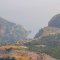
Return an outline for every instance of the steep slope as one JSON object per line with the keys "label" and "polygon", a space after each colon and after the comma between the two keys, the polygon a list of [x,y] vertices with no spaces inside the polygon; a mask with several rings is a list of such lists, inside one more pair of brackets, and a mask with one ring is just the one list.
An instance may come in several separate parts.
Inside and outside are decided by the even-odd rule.
{"label": "steep slope", "polygon": [[47,27],[45,27],[39,30],[39,31],[35,36],[34,38],[40,41],[40,45],[42,43],[43,44],[56,46],[54,45],[60,45],[60,14],[58,14],[53,17],[52,18],[49,22]]}
{"label": "steep slope", "polygon": [[35,36],[35,38],[46,37],[46,36],[50,36],[53,35],[51,36],[55,35],[60,34],[60,28],[52,27],[46,26],[48,27],[45,27],[40,30],[39,31]]}
{"label": "steep slope", "polygon": [[[49,21],[48,26],[45,27],[39,30],[39,31],[35,36],[34,38],[30,43],[26,44],[29,48],[29,50],[37,51],[41,53],[46,53],[46,54],[51,56],[55,58],[57,58],[57,60],[60,60],[60,14],[59,14],[57,15],[56,15]],[[52,60],[51,58],[50,60]],[[57,18],[56,19],[56,17],[57,17]],[[47,59],[48,59],[48,58],[47,57]]]}
{"label": "steep slope", "polygon": [[17,25],[14,23],[8,21],[0,17],[0,42],[12,42],[16,40],[25,39],[27,37],[28,33],[21,25]]}
{"label": "steep slope", "polygon": [[41,36],[42,35],[46,36],[58,34],[60,33],[60,14],[56,14],[58,15],[53,16],[51,20],[48,22],[48,26],[41,29],[39,31],[35,36],[35,38],[37,38]]}

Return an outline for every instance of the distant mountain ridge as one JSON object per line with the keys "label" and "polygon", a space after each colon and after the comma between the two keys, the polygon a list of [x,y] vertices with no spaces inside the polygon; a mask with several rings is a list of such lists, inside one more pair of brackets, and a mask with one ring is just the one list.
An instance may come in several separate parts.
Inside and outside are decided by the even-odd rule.
{"label": "distant mountain ridge", "polygon": [[25,39],[27,37],[28,33],[28,31],[24,29],[21,25],[17,25],[14,23],[8,21],[0,17],[0,42],[12,42],[16,40]]}

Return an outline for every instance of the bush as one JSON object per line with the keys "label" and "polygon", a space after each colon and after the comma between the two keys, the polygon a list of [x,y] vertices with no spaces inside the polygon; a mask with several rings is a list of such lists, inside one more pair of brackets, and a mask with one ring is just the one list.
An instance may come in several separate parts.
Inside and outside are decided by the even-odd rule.
{"label": "bush", "polygon": [[0,60],[17,60],[13,57],[11,58],[9,57],[5,58],[0,58]]}

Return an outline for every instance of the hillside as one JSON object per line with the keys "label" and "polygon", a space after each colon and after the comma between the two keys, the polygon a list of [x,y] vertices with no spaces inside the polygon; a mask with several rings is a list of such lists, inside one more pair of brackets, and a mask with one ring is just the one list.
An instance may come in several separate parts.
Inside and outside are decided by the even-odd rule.
{"label": "hillside", "polygon": [[35,36],[33,41],[26,45],[29,46],[29,50],[37,51],[40,52],[45,53],[49,55],[58,59],[59,60],[60,60],[60,14],[58,14],[56,15],[53,17],[51,17],[53,18],[49,21],[48,26],[45,27],[40,29],[36,35]]}
{"label": "hillside", "polygon": [[52,18],[49,22],[47,27],[45,27],[39,30],[39,31],[35,36],[34,38],[41,41],[40,44],[50,45],[54,46],[52,45],[56,46],[54,45],[60,45],[60,26],[59,28],[60,24],[60,14],[58,14],[53,17]]}
{"label": "hillside", "polygon": [[28,47],[27,46],[23,46],[19,44],[13,43],[15,44],[0,44],[0,60],[2,59],[3,60],[57,60],[57,59],[50,56],[46,54],[37,52],[36,50],[36,52],[31,50],[32,51],[28,50]]}
{"label": "hillside", "polygon": [[50,33],[50,35],[54,35],[60,33],[60,14],[56,14],[58,15],[53,16],[51,20],[48,22],[48,26],[41,29],[39,31],[35,36],[35,38],[37,38],[41,36],[42,35],[46,36],[47,34],[47,37]]}
{"label": "hillside", "polygon": [[26,31],[25,28],[24,28],[20,25],[16,25],[16,24],[8,21],[0,17],[0,43],[3,42],[12,42],[16,40],[25,39],[27,37],[28,33],[27,29]]}
{"label": "hillside", "polygon": [[51,35],[56,35],[60,33],[60,28],[52,27],[49,26],[45,27],[40,30],[39,31],[35,36],[35,38],[43,37]]}

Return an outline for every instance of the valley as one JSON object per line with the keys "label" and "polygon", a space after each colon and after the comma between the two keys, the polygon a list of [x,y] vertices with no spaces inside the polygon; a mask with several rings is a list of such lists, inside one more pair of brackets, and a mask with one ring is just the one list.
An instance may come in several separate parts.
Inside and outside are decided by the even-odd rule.
{"label": "valley", "polygon": [[60,60],[60,14],[58,14],[53,17],[52,18],[48,23],[48,26],[45,27],[40,29],[33,38],[30,39],[26,37],[28,36],[30,32],[27,30],[22,26],[18,24],[10,22],[2,18],[0,18],[0,60]]}

